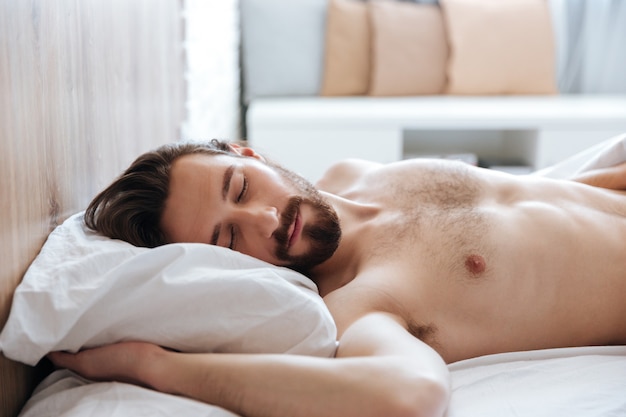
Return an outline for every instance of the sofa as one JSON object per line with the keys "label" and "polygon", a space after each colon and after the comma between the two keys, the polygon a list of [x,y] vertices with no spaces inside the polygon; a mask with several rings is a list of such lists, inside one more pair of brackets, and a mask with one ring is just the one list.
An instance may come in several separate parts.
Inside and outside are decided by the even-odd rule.
{"label": "sofa", "polygon": [[315,182],[332,163],[347,158],[361,158],[385,163],[416,156],[470,157],[471,163],[523,172],[544,168],[607,138],[626,131],[626,95],[563,94],[558,91],[555,67],[556,43],[552,29],[550,11],[546,0],[449,0],[415,2],[392,0],[240,0],[245,137],[251,146]]}

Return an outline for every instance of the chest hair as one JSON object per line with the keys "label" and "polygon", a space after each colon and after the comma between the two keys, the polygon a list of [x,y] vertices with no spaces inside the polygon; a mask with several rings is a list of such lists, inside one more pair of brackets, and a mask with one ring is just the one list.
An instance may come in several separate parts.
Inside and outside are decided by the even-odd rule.
{"label": "chest hair", "polygon": [[372,252],[372,257],[379,255],[387,256],[397,254],[403,257],[414,255],[417,260],[424,258],[438,263],[437,267],[448,271],[464,268],[465,257],[475,252],[484,251],[483,237],[488,227],[488,221],[478,206],[481,196],[481,187],[479,182],[463,164],[456,164],[422,168],[409,177],[395,176],[382,184],[379,193],[385,197],[383,202],[388,209],[377,227],[375,239],[377,249]]}

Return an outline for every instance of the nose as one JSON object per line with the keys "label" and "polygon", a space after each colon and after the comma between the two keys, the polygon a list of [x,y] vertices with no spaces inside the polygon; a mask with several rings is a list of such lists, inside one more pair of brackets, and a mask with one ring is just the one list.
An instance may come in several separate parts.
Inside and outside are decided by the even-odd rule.
{"label": "nose", "polygon": [[258,233],[263,237],[270,238],[277,229],[279,227],[280,221],[277,208],[271,206],[257,205],[255,206],[242,207],[238,215],[238,222],[245,234],[248,231],[252,231]]}

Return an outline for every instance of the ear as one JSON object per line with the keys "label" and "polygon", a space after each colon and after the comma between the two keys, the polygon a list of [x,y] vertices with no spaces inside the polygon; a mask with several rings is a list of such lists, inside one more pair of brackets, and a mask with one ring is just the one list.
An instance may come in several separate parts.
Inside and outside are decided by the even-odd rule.
{"label": "ear", "polygon": [[265,161],[264,157],[249,147],[245,147],[237,144],[229,144],[229,148],[230,147],[232,152],[241,156],[247,157],[251,157],[259,160],[265,162]]}

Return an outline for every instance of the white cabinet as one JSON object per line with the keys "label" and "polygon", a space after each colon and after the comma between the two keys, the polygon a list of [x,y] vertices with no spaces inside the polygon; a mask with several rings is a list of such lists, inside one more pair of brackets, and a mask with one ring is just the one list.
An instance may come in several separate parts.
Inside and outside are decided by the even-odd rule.
{"label": "white cabinet", "polygon": [[509,96],[479,97],[441,96],[374,98],[370,97],[310,98],[287,98],[254,100],[247,110],[247,139],[252,147],[312,180],[318,179],[330,164],[346,158],[362,158],[385,163],[420,154],[433,155],[447,153],[474,153],[482,159],[525,164],[537,169],[553,164],[583,149],[617,134],[626,132],[626,97],[622,96]]}

